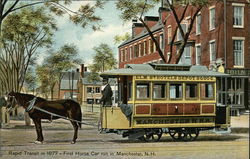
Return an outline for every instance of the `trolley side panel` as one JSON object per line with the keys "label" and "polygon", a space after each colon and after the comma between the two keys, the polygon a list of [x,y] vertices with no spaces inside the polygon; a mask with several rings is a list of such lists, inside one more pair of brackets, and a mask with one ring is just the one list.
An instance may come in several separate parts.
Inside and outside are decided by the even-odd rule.
{"label": "trolley side panel", "polygon": [[130,129],[130,123],[126,116],[124,115],[119,107],[103,107],[102,110],[102,128],[115,129]]}

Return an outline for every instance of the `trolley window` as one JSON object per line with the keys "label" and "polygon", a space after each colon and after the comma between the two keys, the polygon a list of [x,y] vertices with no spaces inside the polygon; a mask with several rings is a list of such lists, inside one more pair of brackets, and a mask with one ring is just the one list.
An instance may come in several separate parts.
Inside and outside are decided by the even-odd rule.
{"label": "trolley window", "polygon": [[198,97],[198,95],[197,91],[198,93],[197,84],[191,83],[186,83],[186,92],[185,90],[186,94],[186,99],[193,99]]}
{"label": "trolley window", "polygon": [[137,83],[136,88],[136,95],[137,99],[148,99],[150,97],[149,94],[150,90],[150,86],[149,83]]}
{"label": "trolley window", "polygon": [[166,84],[162,83],[154,83],[153,86],[153,98],[156,99],[162,99],[166,97],[166,92],[165,94],[166,90],[165,92]]}
{"label": "trolley window", "polygon": [[169,86],[170,92],[170,99],[181,99],[182,97],[182,84],[179,84],[174,83],[170,84],[170,88]]}
{"label": "trolley window", "polygon": [[204,99],[214,99],[214,84],[212,83],[201,83],[201,98]]}

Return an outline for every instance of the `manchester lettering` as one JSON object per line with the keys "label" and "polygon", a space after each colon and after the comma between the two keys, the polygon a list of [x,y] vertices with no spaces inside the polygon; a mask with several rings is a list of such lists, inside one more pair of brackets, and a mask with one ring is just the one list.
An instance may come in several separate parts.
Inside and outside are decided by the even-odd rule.
{"label": "manchester lettering", "polygon": [[172,119],[136,119],[136,124],[140,125],[143,124],[175,124],[196,123],[210,123],[214,122],[214,120],[211,116],[210,118],[192,118],[180,119],[176,118]]}

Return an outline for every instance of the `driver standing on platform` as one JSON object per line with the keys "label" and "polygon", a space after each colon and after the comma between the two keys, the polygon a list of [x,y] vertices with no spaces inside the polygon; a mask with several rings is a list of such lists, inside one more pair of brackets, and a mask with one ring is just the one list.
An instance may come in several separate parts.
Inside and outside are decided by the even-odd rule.
{"label": "driver standing on platform", "polygon": [[110,107],[112,106],[112,98],[113,94],[110,84],[109,85],[108,80],[109,79],[105,78],[103,80],[102,95],[102,99],[101,97],[100,102],[101,102],[103,106]]}

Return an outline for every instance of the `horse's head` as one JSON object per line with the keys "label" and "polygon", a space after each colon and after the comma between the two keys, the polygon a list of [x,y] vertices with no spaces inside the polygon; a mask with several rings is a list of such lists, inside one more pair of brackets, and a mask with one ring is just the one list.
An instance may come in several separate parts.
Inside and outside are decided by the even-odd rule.
{"label": "horse's head", "polygon": [[9,112],[14,109],[17,105],[18,104],[16,98],[16,96],[15,91],[14,93],[13,91],[9,93],[5,96],[6,104],[7,102],[6,107],[8,112]]}

